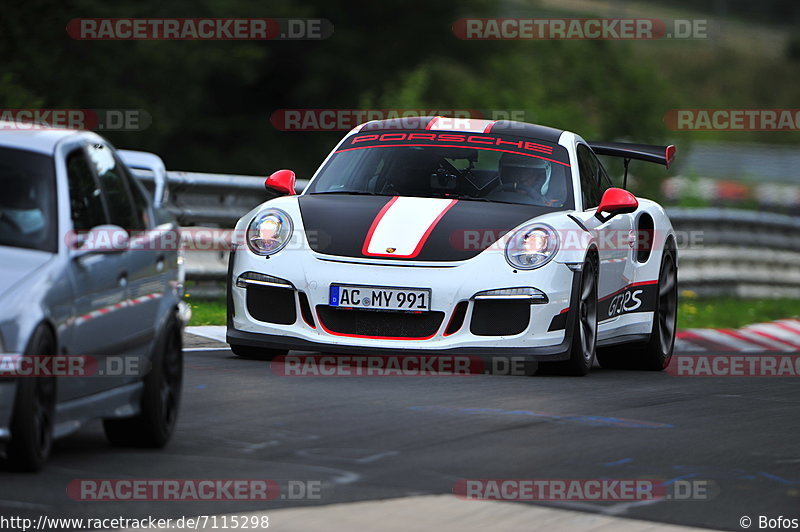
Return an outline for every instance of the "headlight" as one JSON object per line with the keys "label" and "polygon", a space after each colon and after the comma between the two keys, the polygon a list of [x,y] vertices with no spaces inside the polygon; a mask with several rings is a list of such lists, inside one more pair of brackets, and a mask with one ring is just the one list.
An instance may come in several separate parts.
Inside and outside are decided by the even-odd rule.
{"label": "headlight", "polygon": [[253,253],[264,256],[273,254],[284,248],[291,237],[293,230],[293,225],[291,219],[287,213],[281,210],[272,208],[259,213],[251,222],[248,227],[246,238],[248,246]]}
{"label": "headlight", "polygon": [[535,223],[523,227],[514,233],[507,242],[505,253],[506,259],[513,267],[521,269],[534,269],[542,266],[551,260],[558,249],[559,243],[557,232],[549,225]]}

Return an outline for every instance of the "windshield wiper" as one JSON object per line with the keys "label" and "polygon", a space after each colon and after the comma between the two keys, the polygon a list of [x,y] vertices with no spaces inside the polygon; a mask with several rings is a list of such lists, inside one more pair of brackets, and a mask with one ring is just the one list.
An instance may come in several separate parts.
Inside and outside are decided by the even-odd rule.
{"label": "windshield wiper", "polygon": [[457,196],[457,199],[461,200],[476,201],[490,202],[494,202],[494,200],[485,197],[469,196]]}
{"label": "windshield wiper", "polygon": [[494,200],[484,197],[473,196],[465,195],[453,194],[443,193],[427,196],[429,197],[464,200],[492,202]]}
{"label": "windshield wiper", "polygon": [[471,201],[476,201],[507,204],[514,205],[530,205],[523,203],[515,202],[499,200],[486,197],[471,196],[465,195],[439,195],[434,197],[441,197],[445,198],[462,200]]}
{"label": "windshield wiper", "polygon": [[359,190],[329,190],[331,191],[310,192],[309,194],[315,195],[320,194],[338,194],[359,195],[382,196],[386,196],[386,194],[381,194],[376,192],[372,192]]}

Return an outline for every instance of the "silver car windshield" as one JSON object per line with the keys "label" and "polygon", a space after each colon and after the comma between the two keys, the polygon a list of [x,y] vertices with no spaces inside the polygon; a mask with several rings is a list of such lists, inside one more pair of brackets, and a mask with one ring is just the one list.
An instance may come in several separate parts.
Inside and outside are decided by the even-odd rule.
{"label": "silver car windshield", "polygon": [[41,250],[51,252],[57,252],[57,218],[54,163],[51,156],[18,149],[0,148],[0,245]]}

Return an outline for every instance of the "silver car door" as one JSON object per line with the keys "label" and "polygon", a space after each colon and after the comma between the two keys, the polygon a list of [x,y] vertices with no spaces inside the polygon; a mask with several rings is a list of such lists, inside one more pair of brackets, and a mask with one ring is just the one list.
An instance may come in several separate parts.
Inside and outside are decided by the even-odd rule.
{"label": "silver car door", "polygon": [[[127,298],[127,272],[125,252],[97,252],[81,250],[78,246],[69,262],[68,271],[75,295],[73,315],[66,338],[66,346],[69,355],[85,355],[95,362],[97,370],[105,372],[109,362],[109,357],[119,355],[117,330]],[[95,227],[109,223],[108,210],[100,187],[92,170],[84,148],[75,148],[65,156],[70,196],[70,207],[74,234],[79,238]],[[64,384],[75,389],[72,394],[65,388],[63,394],[83,396],[119,385],[119,379],[108,375],[97,375],[89,378],[74,379]]]}
{"label": "silver car door", "polygon": [[[137,367],[142,368],[152,343],[153,333],[153,321],[142,320],[138,311],[141,305],[152,307],[152,302],[143,300],[140,296],[142,278],[147,276],[148,270],[144,270],[141,259],[150,252],[135,243],[143,229],[141,216],[135,212],[129,186],[127,182],[124,167],[119,163],[110,146],[104,143],[96,143],[87,145],[87,153],[90,164],[99,183],[108,208],[110,223],[124,229],[128,232],[132,246],[119,255],[124,274],[124,286],[126,293],[125,304],[114,313],[113,329],[116,340],[112,355],[119,357],[129,357],[125,362],[125,366],[133,369]],[[133,370],[123,381],[136,380],[139,374]],[[132,365],[128,365],[130,360],[139,360]],[[150,268],[155,271],[155,260]]]}

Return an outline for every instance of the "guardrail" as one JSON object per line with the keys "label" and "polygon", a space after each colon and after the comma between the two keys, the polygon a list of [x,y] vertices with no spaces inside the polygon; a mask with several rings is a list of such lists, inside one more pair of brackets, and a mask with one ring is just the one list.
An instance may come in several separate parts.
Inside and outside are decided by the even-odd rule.
{"label": "guardrail", "polygon": [[[182,226],[195,225],[207,225],[223,227],[232,227],[243,214],[264,201],[276,196],[264,187],[265,178],[251,176],[172,171],[165,171],[166,186],[161,185],[158,173],[148,169],[132,168],[134,173],[157,198],[161,198],[164,205],[178,220]],[[298,193],[307,185],[307,180],[298,180],[297,185]]]}
{"label": "guardrail", "polygon": [[[800,297],[800,217],[754,211],[714,208],[671,208],[667,211],[678,234],[679,259],[678,280],[681,289],[695,291],[699,296],[766,297]],[[182,226],[231,228],[242,215],[271,196],[264,187],[264,178],[251,176],[165,171],[140,152],[125,152],[125,160],[161,203],[175,215]],[[227,268],[227,251],[205,249],[194,242],[197,231],[189,231],[185,238],[187,279],[198,283],[190,291],[197,295],[220,295]],[[308,184],[306,180],[298,180],[298,193]]]}
{"label": "guardrail", "polygon": [[675,208],[667,211],[679,236],[688,235],[692,232],[701,238],[693,244],[680,246],[679,253],[678,281],[681,289],[694,291],[701,296],[713,296],[724,295],[742,298],[800,298],[800,217],[753,211],[712,208],[695,209]]}

